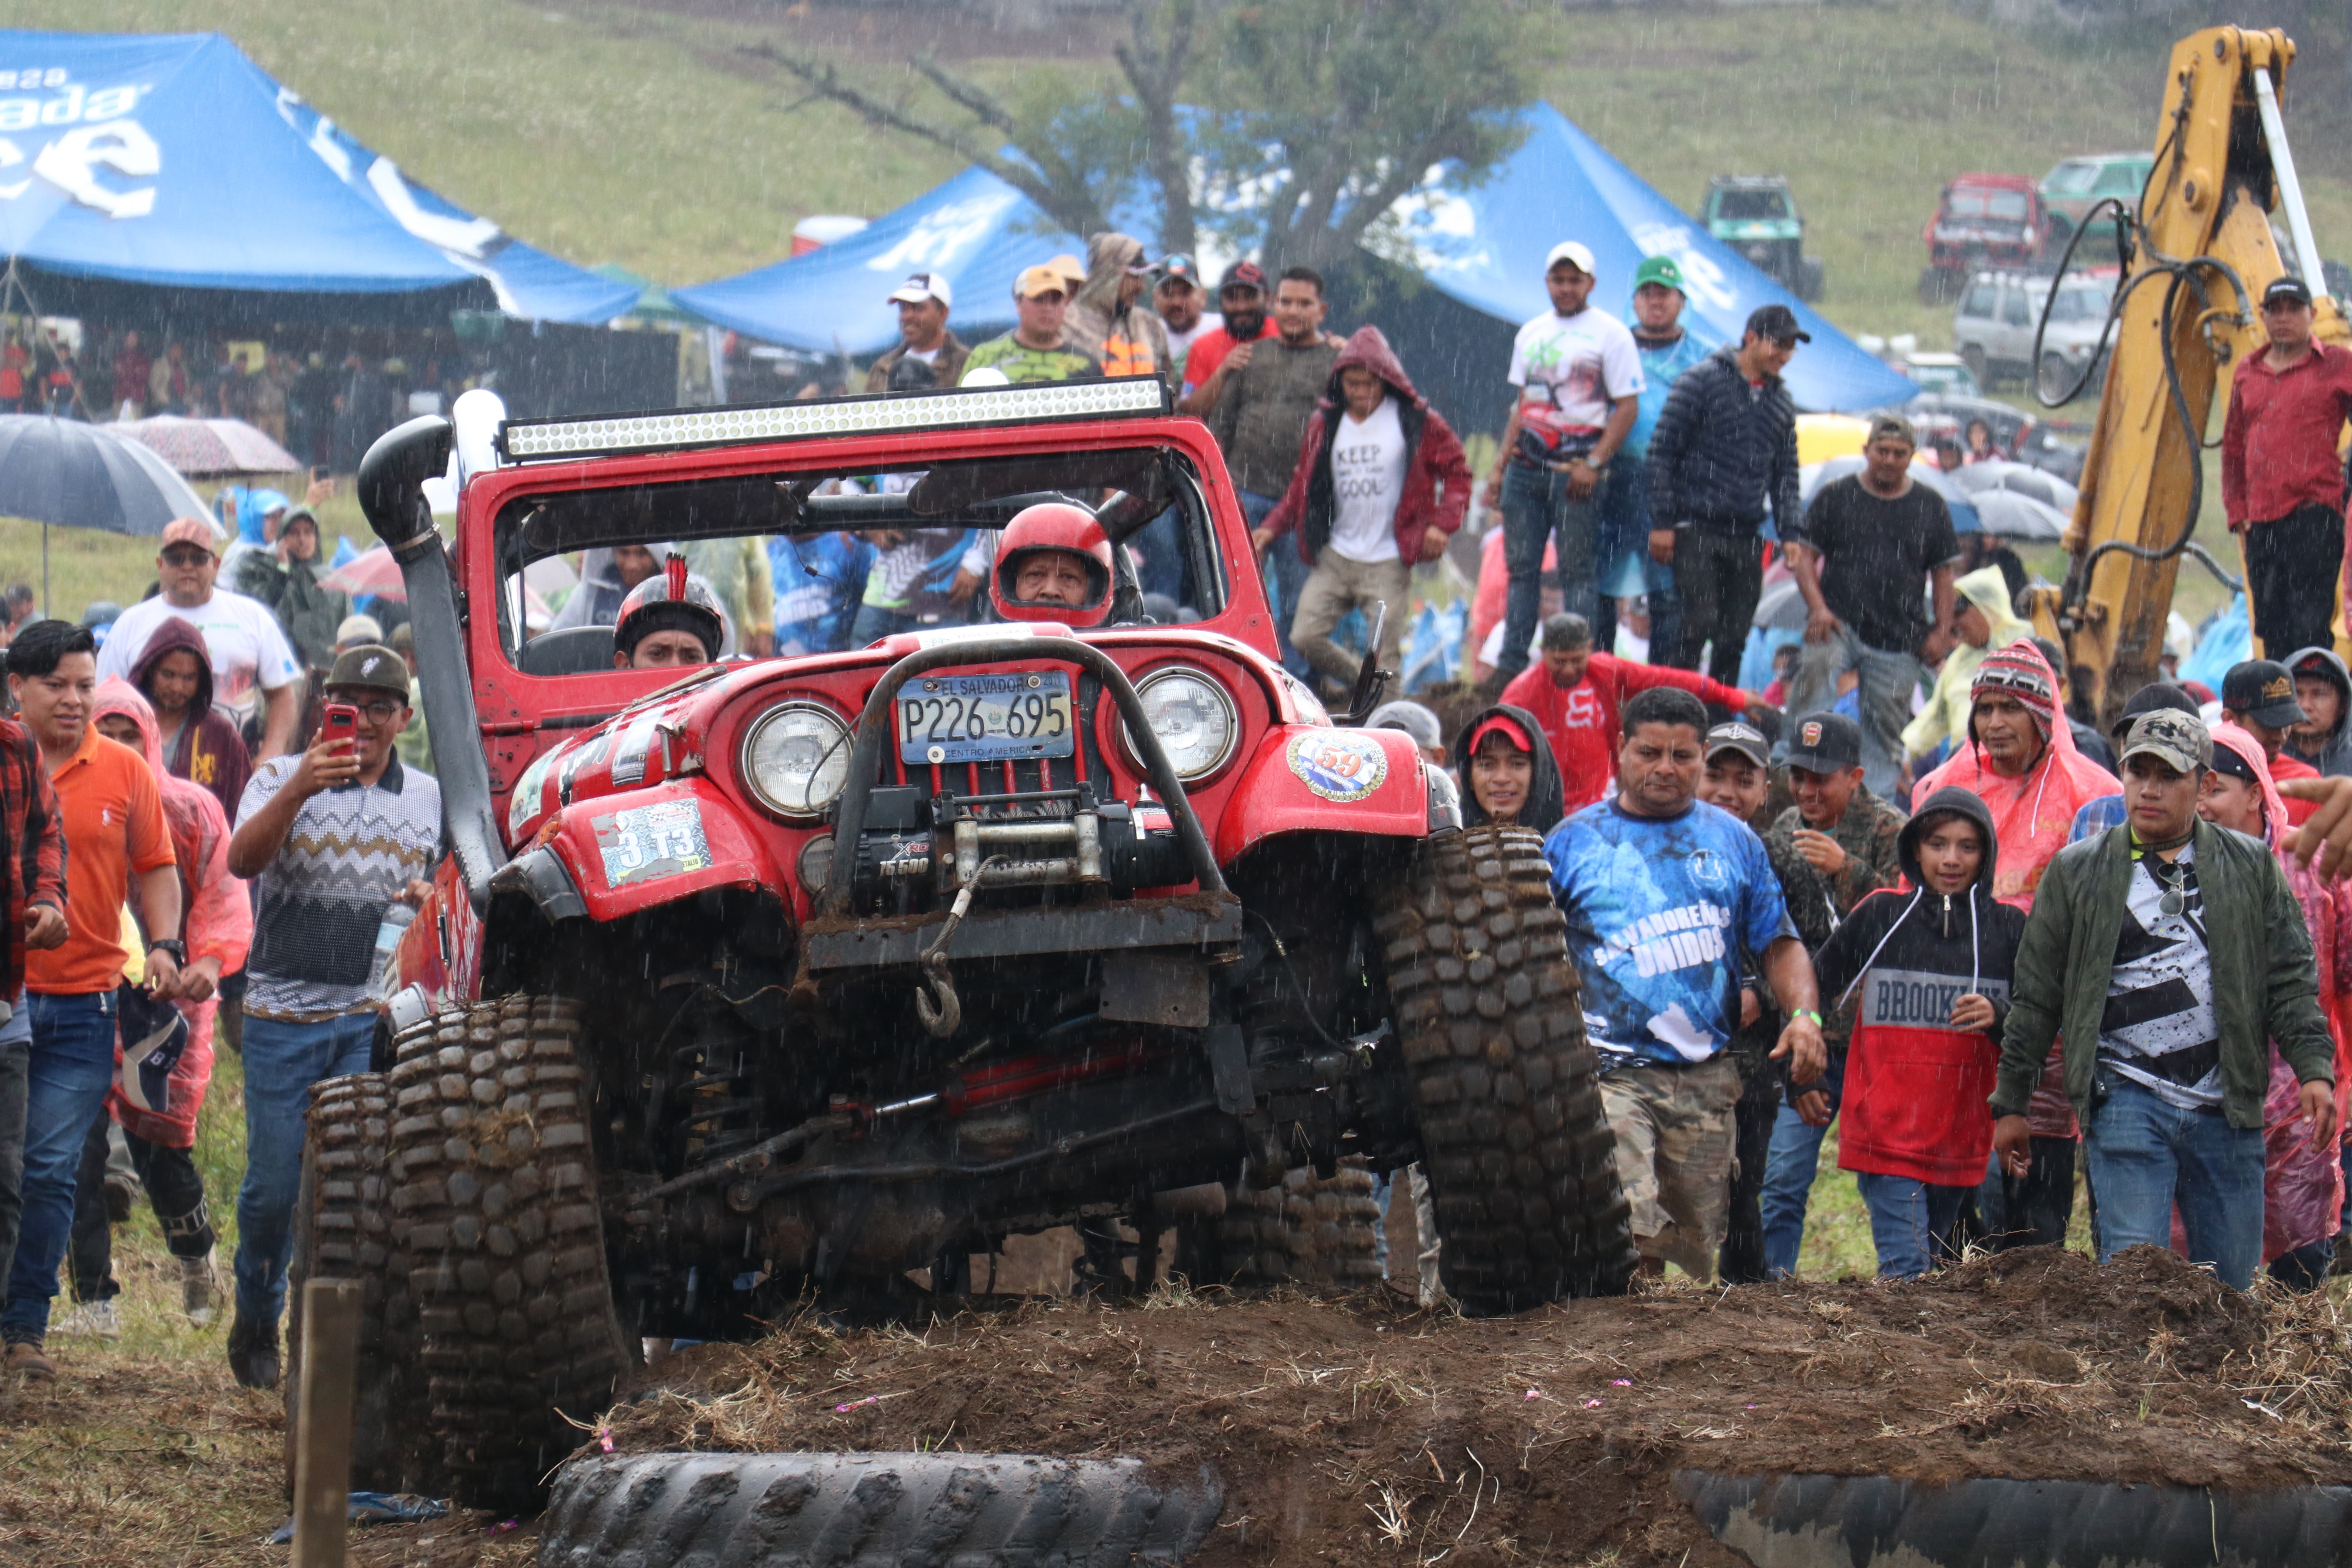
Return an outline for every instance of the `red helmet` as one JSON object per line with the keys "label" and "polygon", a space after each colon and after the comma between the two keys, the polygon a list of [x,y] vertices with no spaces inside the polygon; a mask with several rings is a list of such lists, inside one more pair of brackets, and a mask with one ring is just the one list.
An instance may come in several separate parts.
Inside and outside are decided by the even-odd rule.
{"label": "red helmet", "polygon": [[617,614],[614,628],[615,651],[632,654],[636,643],[652,631],[673,628],[687,630],[701,639],[709,660],[717,660],[725,643],[725,617],[717,598],[702,582],[689,575],[685,556],[672,552],[662,569],[640,583],[625,595]]}
{"label": "red helmet", "polygon": [[[1003,531],[998,542],[992,595],[998,612],[1007,620],[1057,623],[1078,627],[1098,626],[1108,614],[1112,573],[1112,549],[1098,522],[1087,510],[1075,503],[1056,501],[1034,504],[1015,515]],[[1045,550],[1076,556],[1085,567],[1088,585],[1086,602],[1078,605],[1019,601],[1013,590],[1024,560]]]}

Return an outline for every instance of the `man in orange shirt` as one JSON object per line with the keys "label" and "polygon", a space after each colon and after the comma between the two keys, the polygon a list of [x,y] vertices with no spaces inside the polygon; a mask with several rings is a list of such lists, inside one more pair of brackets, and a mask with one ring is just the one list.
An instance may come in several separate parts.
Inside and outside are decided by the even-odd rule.
{"label": "man in orange shirt", "polygon": [[65,824],[68,939],[60,947],[28,957],[27,987],[34,1027],[27,1100],[21,1230],[0,1323],[6,1348],[1,1369],[36,1382],[54,1381],[55,1370],[42,1351],[60,1262],[69,1237],[80,1146],[114,1079],[118,992],[130,955],[121,944],[125,889],[135,876],[147,931],[155,933],[145,960],[145,988],[157,998],[171,998],[179,987],[181,898],[174,851],[162,811],[160,786],[141,754],[99,734],[89,723],[97,679],[95,642],[87,627],[48,619],[22,630],[7,651],[8,686],[49,773]]}

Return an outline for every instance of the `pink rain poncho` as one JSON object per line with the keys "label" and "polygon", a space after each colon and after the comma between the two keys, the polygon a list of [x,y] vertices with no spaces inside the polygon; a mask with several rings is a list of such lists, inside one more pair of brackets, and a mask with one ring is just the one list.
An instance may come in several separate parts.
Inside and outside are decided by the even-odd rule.
{"label": "pink rain poncho", "polygon": [[[92,722],[113,714],[129,717],[141,730],[142,752],[161,784],[165,820],[173,839],[182,883],[184,936],[191,963],[208,956],[217,959],[222,975],[243,967],[252,937],[252,909],[244,885],[228,871],[227,848],[232,831],[219,802],[208,789],[169,774],[162,761],[159,729],[150,704],[135,688],[119,678],[108,678],[98,688]],[[214,1058],[212,1041],[218,998],[213,996],[201,1003],[178,1003],[190,1026],[190,1042],[171,1074],[168,1112],[144,1111],[131,1104],[117,1089],[110,1091],[109,1109],[125,1130],[152,1143],[183,1149],[194,1147],[196,1117],[208,1087]]]}
{"label": "pink rain poncho", "polygon": [[[2343,1172],[2336,1146],[2315,1147],[2299,1108],[2299,1080],[2273,1046],[2264,1119],[2265,1173],[2263,1257],[2266,1263],[2295,1248],[2334,1237],[2338,1231],[2343,1197]],[[2223,722],[2211,729],[2215,747],[2227,747],[2250,765],[2261,786],[2266,837],[2302,909],[2313,941],[2319,1002],[2336,1037],[2336,1100],[2340,1117],[2347,1099],[2345,1004],[2352,995],[2352,884],[2319,879],[2280,847],[2287,822],[2285,805],[2273,780],[2261,742],[2237,725]]]}
{"label": "pink rain poncho", "polygon": [[[2042,876],[2054,856],[2066,846],[2075,814],[2088,801],[2121,792],[2121,781],[2076,749],[2070,726],[2058,711],[2055,678],[2038,650],[2028,641],[1997,648],[1981,661],[1971,687],[1972,699],[1991,689],[2017,700],[2032,712],[2046,743],[2041,755],[2024,774],[2013,777],[1997,773],[1976,742],[1973,716],[1965,742],[1948,761],[1915,784],[1912,799],[1924,800],[1939,788],[1958,786],[1976,795],[1991,812],[1999,847],[1993,889],[1995,899],[2030,911]],[[2035,1136],[2070,1138],[2079,1135],[2076,1120],[2065,1093],[2058,1046],[2055,1042],[2030,1104],[2028,1118]]]}

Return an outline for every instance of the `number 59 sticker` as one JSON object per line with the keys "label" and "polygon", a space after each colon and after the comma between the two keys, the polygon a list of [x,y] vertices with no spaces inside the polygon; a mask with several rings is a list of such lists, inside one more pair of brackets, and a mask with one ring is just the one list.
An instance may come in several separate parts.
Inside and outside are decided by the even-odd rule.
{"label": "number 59 sticker", "polygon": [[1316,795],[1329,801],[1346,804],[1363,800],[1381,786],[1388,772],[1387,753],[1379,742],[1367,735],[1340,730],[1314,730],[1294,736],[1287,745],[1287,762],[1294,773]]}
{"label": "number 59 sticker", "polygon": [[698,804],[690,800],[664,802],[592,818],[608,886],[617,889],[633,883],[699,870],[711,862]]}

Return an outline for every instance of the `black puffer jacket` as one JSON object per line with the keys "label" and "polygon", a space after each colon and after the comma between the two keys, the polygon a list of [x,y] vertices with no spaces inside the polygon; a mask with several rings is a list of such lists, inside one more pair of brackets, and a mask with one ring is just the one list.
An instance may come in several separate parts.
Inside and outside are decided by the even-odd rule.
{"label": "black puffer jacket", "polygon": [[1658,527],[1693,526],[1709,532],[1753,534],[1763,521],[1768,500],[1780,537],[1790,538],[1801,521],[1794,405],[1780,377],[1769,377],[1757,396],[1736,363],[1737,349],[1726,346],[1675,381],[1652,435],[1646,467],[1651,517]]}

